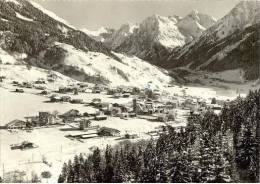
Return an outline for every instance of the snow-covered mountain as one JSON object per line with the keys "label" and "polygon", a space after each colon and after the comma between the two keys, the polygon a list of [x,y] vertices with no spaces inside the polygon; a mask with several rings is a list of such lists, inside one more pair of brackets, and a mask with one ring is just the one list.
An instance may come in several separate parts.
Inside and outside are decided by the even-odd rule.
{"label": "snow-covered mountain", "polygon": [[119,47],[125,40],[129,38],[129,36],[133,34],[135,29],[139,28],[137,24],[127,23],[128,24],[123,24],[118,30],[114,31],[114,33],[109,37],[106,38],[104,42],[107,46],[114,50],[115,49]]}
{"label": "snow-covered mountain", "polygon": [[72,80],[76,80],[94,83],[108,83],[112,85],[128,84],[138,86],[145,85],[153,79],[153,83],[159,86],[165,85],[172,80],[163,69],[161,70],[154,66],[135,57],[129,57],[113,52],[102,43],[97,41],[86,34],[69,24],[64,20],[53,13],[43,8],[34,2],[23,0],[2,0],[0,3],[0,66],[5,72],[0,74],[10,78],[12,72],[18,78],[22,75],[18,72],[24,73],[26,80],[29,76],[37,78],[38,75],[47,77],[49,71],[54,71],[59,73],[61,79],[67,80],[67,76]]}
{"label": "snow-covered mountain", "polygon": [[103,27],[100,28],[96,30],[89,30],[85,28],[80,30],[82,31],[97,41],[103,42],[107,39],[111,37],[111,36],[114,32],[114,29],[107,28]]}
{"label": "snow-covered mountain", "polygon": [[204,14],[200,13],[196,10],[192,10],[190,14],[185,17],[178,22],[177,25],[182,34],[185,35],[185,36],[188,41],[192,41],[194,39],[198,38],[202,33],[216,22],[216,19],[209,15]]}
{"label": "snow-covered mountain", "polygon": [[241,1],[226,15],[209,28],[198,38],[180,48],[173,51],[167,61],[162,64],[165,68],[187,67],[191,69],[215,71],[219,71],[242,68],[245,72],[245,79],[255,79],[259,77],[259,51],[260,7],[260,1]]}
{"label": "snow-covered mountain", "polygon": [[192,11],[192,12],[183,18],[176,16],[172,16],[166,17],[158,15],[153,15],[149,17],[144,20],[138,25],[131,25],[127,24],[123,26],[112,34],[112,38],[108,38],[104,43],[113,50],[133,55],[135,55],[152,63],[156,63],[164,55],[164,53],[177,47],[181,47],[188,42],[194,39],[199,37],[202,33],[204,31],[213,24],[217,21],[212,17],[208,15],[202,14],[195,10]]}

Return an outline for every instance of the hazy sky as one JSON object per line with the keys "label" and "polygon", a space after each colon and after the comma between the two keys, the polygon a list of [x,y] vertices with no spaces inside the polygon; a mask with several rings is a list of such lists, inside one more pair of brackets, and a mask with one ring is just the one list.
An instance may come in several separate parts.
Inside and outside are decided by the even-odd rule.
{"label": "hazy sky", "polygon": [[79,28],[86,28],[90,30],[95,30],[102,26],[114,28],[117,28],[121,25],[128,22],[137,23],[141,22],[145,18],[154,14],[158,14],[164,16],[175,15],[184,16],[189,13],[192,9],[196,9],[200,12],[208,14],[218,19],[222,17],[232,9],[238,2],[238,0],[33,0],[40,4],[47,9],[52,11],[58,15],[66,20],[73,25]]}

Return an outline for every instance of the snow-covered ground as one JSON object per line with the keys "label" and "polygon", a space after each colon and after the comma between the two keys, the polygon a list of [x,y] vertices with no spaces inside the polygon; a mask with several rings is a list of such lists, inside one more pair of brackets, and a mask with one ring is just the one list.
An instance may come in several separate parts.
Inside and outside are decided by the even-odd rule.
{"label": "snow-covered ground", "polygon": [[113,53],[123,60],[121,62],[117,61],[101,53],[95,52],[84,52],[80,50],[74,48],[73,46],[61,43],[55,43],[60,47],[66,50],[67,54],[65,60],[65,64],[68,65],[74,66],[80,69],[84,70],[85,73],[91,76],[98,75],[102,76],[110,81],[112,86],[125,85],[142,87],[149,82],[151,82],[159,88],[163,87],[163,86],[168,84],[171,80],[166,71],[161,70],[154,66],[136,57],[132,57],[121,54]]}
{"label": "snow-covered ground", "polygon": [[[10,82],[11,81],[13,80],[21,82],[31,82],[35,81],[39,79],[43,79],[47,81],[49,75],[51,75],[55,77],[53,79],[56,81],[52,84],[49,84],[55,86],[55,84],[63,85],[67,85],[73,83],[77,82],[76,81],[68,77],[63,75],[58,72],[52,71],[50,71],[43,69],[35,67],[28,67],[24,65],[8,65],[0,64],[0,76],[2,76],[6,77],[6,80]],[[7,58],[9,62],[11,61],[15,62],[17,61],[13,58]],[[2,54],[1,57],[2,59]]]}
{"label": "snow-covered ground", "polygon": [[[48,182],[57,182],[57,179],[62,167],[62,164],[72,158],[76,154],[82,153],[87,154],[90,152],[89,148],[96,146],[103,148],[108,144],[113,145],[119,142],[118,137],[110,138],[95,138],[87,139],[82,142],[65,138],[65,135],[72,134],[81,134],[81,131],[61,131],[60,128],[69,128],[67,126],[59,127],[36,129],[30,133],[23,131],[18,131],[15,133],[11,133],[5,130],[0,130],[0,139],[1,145],[0,154],[1,155],[0,164],[5,164],[5,172],[16,170],[26,171],[29,179],[32,171],[36,172],[39,176],[42,171],[51,171],[52,177]],[[23,119],[23,117],[37,115],[39,111],[52,111],[56,110],[61,113],[65,112],[71,109],[78,109],[81,113],[96,110],[91,107],[80,104],[58,103],[46,103],[47,98],[35,94],[37,90],[29,89],[25,89],[25,93],[19,94],[11,92],[14,87],[6,84],[0,88],[1,105],[0,108],[1,113],[0,120],[0,125],[3,125],[14,119]],[[151,137],[145,133],[153,130],[164,123],[150,121],[145,119],[140,119],[136,118],[126,120],[115,117],[111,117],[104,121],[93,121],[92,126],[98,125],[113,128],[120,130],[122,135],[126,133],[135,133],[139,135],[141,139],[147,139]],[[103,94],[90,94],[70,95],[73,97],[78,98],[82,98],[87,102],[94,98],[101,98],[104,102],[111,101],[121,103],[129,103],[133,99],[114,99],[107,95]],[[11,150],[9,145],[22,142],[23,141],[31,141],[40,147],[38,148],[24,151],[18,150]],[[52,166],[50,167],[42,163],[42,158],[45,157]],[[2,172],[1,167],[0,172]]]}

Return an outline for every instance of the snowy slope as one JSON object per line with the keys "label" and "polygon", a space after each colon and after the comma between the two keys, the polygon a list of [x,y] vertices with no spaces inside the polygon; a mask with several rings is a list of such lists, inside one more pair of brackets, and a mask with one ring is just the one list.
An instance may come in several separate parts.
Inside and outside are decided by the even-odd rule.
{"label": "snowy slope", "polygon": [[8,81],[13,81],[13,80],[21,82],[31,82],[41,79],[47,80],[49,74],[55,75],[55,81],[53,84],[55,87],[55,84],[67,86],[66,85],[73,83],[76,83],[76,80],[74,80],[69,77],[63,75],[58,72],[52,71],[51,72],[47,70],[35,67],[31,67],[29,70],[25,65],[0,65],[1,76],[5,76]]}
{"label": "snowy slope", "polygon": [[121,45],[126,39],[130,37],[138,27],[138,25],[137,24],[127,23],[128,24],[123,24],[118,30],[114,31],[112,35],[105,40],[104,43],[110,47],[110,48],[115,49]]}
{"label": "snowy slope", "polygon": [[64,61],[66,65],[73,66],[84,72],[90,76],[95,76],[99,75],[110,81],[111,85],[121,85],[142,86],[146,85],[150,81],[156,85],[160,87],[167,84],[171,81],[170,77],[162,71],[148,63],[136,57],[128,57],[121,54],[113,53],[116,55],[123,61],[121,62],[117,61],[101,53],[95,52],[83,52],[80,50],[74,48],[73,46],[61,43],[57,43],[55,44],[67,51],[67,53]]}
{"label": "snowy slope", "polygon": [[217,39],[221,39],[233,33],[237,30],[241,30],[260,21],[260,1],[242,1],[236,5],[228,14],[221,19],[213,26],[205,32],[205,35],[215,32],[217,37]]}

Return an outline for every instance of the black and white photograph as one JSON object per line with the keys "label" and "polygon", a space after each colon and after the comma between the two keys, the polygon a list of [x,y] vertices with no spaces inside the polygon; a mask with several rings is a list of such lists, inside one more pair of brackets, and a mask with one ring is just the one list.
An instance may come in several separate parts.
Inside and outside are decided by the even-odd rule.
{"label": "black and white photograph", "polygon": [[0,183],[260,183],[260,1],[256,0],[0,0]]}

